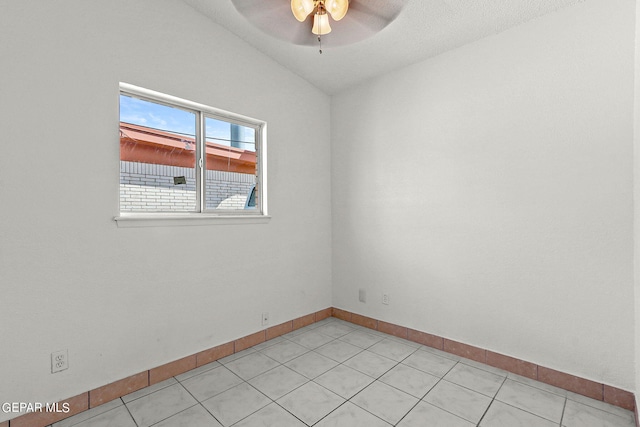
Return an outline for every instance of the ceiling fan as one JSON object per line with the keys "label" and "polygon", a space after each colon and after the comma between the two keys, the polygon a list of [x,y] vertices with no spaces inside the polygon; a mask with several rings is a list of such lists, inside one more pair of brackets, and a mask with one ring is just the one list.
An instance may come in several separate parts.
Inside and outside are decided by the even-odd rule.
{"label": "ceiling fan", "polygon": [[[339,1],[329,0],[245,0],[230,0],[239,13],[255,26],[264,32],[282,40],[298,45],[314,45],[318,43],[318,33],[322,34],[322,43],[327,46],[340,46],[355,43],[370,37],[379,32],[396,18],[408,0],[344,0],[349,3],[343,16]],[[296,17],[295,8],[302,4],[302,8]],[[324,16],[320,19],[316,18],[317,14]],[[325,31],[330,24],[330,33]],[[309,3],[314,5],[309,10]]]}

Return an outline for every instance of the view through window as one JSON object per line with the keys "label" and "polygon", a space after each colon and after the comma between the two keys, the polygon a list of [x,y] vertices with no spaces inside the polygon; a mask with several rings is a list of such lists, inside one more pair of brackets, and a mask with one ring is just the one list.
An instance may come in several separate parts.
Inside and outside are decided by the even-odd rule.
{"label": "view through window", "polygon": [[236,119],[225,115],[218,110],[186,101],[182,103],[170,97],[166,100],[150,98],[147,94],[122,90],[120,96],[120,213],[146,212],[151,213],[174,212],[191,213],[204,213],[208,212],[250,214],[260,214],[260,142],[263,135],[262,123]]}

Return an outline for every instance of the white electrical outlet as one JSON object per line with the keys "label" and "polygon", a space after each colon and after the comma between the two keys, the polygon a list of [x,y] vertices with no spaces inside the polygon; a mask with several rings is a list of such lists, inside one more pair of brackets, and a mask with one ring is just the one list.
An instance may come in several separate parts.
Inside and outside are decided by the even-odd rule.
{"label": "white electrical outlet", "polygon": [[63,350],[51,353],[51,373],[56,373],[68,369],[69,365],[68,364],[68,350]]}
{"label": "white electrical outlet", "polygon": [[366,290],[361,288],[360,290],[359,288],[359,301],[365,303],[366,303]]}
{"label": "white electrical outlet", "polygon": [[263,314],[262,312],[262,325],[264,326],[268,325],[269,321],[269,314],[268,312],[264,312]]}
{"label": "white electrical outlet", "polygon": [[386,305],[389,305],[389,294],[385,294],[387,293],[383,294],[382,299],[382,303]]}

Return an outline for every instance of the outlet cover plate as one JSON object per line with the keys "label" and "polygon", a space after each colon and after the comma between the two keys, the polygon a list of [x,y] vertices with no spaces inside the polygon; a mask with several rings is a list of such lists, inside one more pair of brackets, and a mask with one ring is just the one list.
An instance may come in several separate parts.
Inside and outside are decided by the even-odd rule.
{"label": "outlet cover plate", "polygon": [[51,353],[51,372],[56,373],[68,369],[69,365],[68,364],[68,350],[65,349]]}

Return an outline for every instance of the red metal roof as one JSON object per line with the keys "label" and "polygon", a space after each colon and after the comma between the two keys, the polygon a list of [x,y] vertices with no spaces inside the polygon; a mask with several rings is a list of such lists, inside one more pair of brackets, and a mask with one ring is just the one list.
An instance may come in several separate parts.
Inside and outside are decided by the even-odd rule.
{"label": "red metal roof", "polygon": [[[196,147],[194,138],[142,126],[120,122],[120,160],[127,161],[185,167],[195,167],[195,151]],[[206,142],[206,161],[207,169],[252,174],[256,174],[256,152],[215,143]]]}

